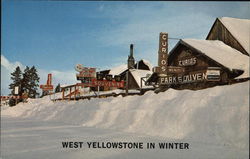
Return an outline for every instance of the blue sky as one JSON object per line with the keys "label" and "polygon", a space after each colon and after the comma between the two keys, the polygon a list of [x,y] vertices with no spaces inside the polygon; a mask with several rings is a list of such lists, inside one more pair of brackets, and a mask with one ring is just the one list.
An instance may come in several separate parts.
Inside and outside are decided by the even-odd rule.
{"label": "blue sky", "polygon": [[[216,17],[220,17],[224,16],[250,19],[250,2],[244,2],[160,2],[126,2],[120,1],[116,2],[100,1],[89,2],[85,1],[31,1],[3,0],[2,5],[2,38],[1,59],[8,61],[6,65],[1,64],[1,69],[3,67],[20,65],[29,66],[35,65],[42,73],[41,82],[45,81],[46,73],[56,71],[60,73],[62,77],[57,77],[58,82],[64,77],[66,72],[73,74],[75,64],[79,63],[89,67],[108,68],[120,65],[126,62],[130,43],[135,44],[135,58],[138,60],[143,58],[148,60],[155,66],[157,62],[158,42],[158,37],[160,32],[169,32],[169,37],[180,38],[186,38],[205,39]],[[177,40],[170,40],[169,50],[176,44]],[[7,74],[3,85],[9,82]],[[8,71],[3,71],[4,73],[8,73]],[[75,76],[69,78],[75,79]],[[65,79],[64,83],[68,82]],[[7,70],[11,68],[5,68]]]}

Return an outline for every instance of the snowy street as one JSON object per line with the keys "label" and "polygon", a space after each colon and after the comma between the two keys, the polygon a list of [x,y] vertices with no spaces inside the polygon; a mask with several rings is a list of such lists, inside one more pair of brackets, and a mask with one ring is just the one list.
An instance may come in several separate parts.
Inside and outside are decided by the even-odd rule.
{"label": "snowy street", "polygon": [[[17,118],[2,117],[1,152],[3,159],[25,159],[29,158],[36,159],[63,159],[86,158],[90,159],[99,158],[140,158],[148,158],[150,159],[155,157],[160,158],[202,158],[205,156],[208,158],[221,158],[225,159],[232,158],[238,158],[239,156],[247,156],[248,152],[243,150],[233,149],[224,145],[216,145],[209,143],[195,142],[191,142],[187,140],[177,140],[161,138],[129,133],[120,132],[96,128],[91,128],[75,125],[71,125],[55,122],[47,122],[27,119]],[[144,147],[144,149],[99,149],[87,148],[86,142],[93,142],[91,141],[104,142],[102,141],[142,142],[145,144],[148,142],[160,143],[158,142],[187,142],[191,145],[189,150],[179,150],[160,149],[156,145],[156,148],[151,150]],[[79,141],[84,142],[83,148],[63,148],[61,143],[66,141]]]}

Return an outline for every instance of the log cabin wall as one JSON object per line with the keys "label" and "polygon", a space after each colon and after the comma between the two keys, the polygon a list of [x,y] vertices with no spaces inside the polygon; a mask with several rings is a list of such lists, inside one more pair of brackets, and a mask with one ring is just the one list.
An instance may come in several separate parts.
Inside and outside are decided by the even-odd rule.
{"label": "log cabin wall", "polygon": [[218,40],[222,41],[226,44],[236,49],[242,53],[249,56],[249,55],[246,51],[241,45],[232,35],[229,31],[221,22],[218,18],[217,18],[210,31],[206,39],[207,40]]}
{"label": "log cabin wall", "polygon": [[[199,73],[205,73],[208,67],[219,67],[221,68],[220,75],[220,81],[209,81],[203,80],[205,81],[199,81],[191,83],[187,83],[179,85],[180,84],[174,84],[170,87],[177,89],[187,89],[196,90],[210,87],[218,85],[222,85],[227,83],[231,73],[230,72],[229,70],[220,64],[214,61],[205,55],[201,53],[190,47],[188,47],[182,44],[180,44],[171,54],[169,57],[169,66],[173,66],[185,67],[185,72],[181,74],[177,74],[181,76],[183,75]],[[189,59],[190,64],[184,64],[185,66],[179,61],[186,61],[184,60]],[[173,74],[167,74],[170,75],[175,75]]]}

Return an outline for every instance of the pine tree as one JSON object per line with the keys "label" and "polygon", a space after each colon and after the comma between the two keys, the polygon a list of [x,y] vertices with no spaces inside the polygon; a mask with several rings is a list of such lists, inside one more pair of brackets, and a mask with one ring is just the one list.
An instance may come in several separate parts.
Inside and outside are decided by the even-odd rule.
{"label": "pine tree", "polygon": [[[11,95],[14,95],[14,90],[17,85],[19,88],[19,90],[23,89],[21,88],[22,78],[22,72],[19,66],[18,65],[13,73],[11,73],[12,78],[11,76],[11,80],[13,80],[13,84],[12,82],[9,86],[9,89],[13,90],[11,91]],[[21,91],[19,91],[19,94],[17,95],[21,95]]]}
{"label": "pine tree", "polygon": [[38,95],[40,94],[37,92],[39,85],[39,83],[38,85],[40,79],[37,73],[37,71],[35,67],[36,66],[32,66],[32,68],[30,70],[30,84],[29,82],[30,86],[29,95],[30,98],[34,98]]}
{"label": "pine tree", "polygon": [[30,88],[29,84],[30,78],[29,79],[30,73],[30,71],[28,70],[30,70],[28,66],[27,65],[24,71],[22,80],[21,85],[22,86],[21,89],[21,93],[24,93],[25,92],[29,94],[29,90]]}
{"label": "pine tree", "polygon": [[61,92],[60,83],[56,86],[55,91],[55,93]]}
{"label": "pine tree", "polygon": [[30,68],[27,65],[26,67],[23,74],[22,85],[22,93],[24,92],[28,93],[28,97],[31,98],[35,98],[37,94],[38,95],[40,94],[37,92],[38,88],[36,87],[40,86],[38,84],[40,78],[39,77],[37,73],[37,71],[35,67],[34,66]]}

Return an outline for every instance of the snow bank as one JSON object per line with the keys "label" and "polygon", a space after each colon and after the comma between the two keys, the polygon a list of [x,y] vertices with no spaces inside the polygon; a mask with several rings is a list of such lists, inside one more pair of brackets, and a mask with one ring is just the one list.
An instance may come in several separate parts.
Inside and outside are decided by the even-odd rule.
{"label": "snow bank", "polygon": [[14,107],[2,107],[2,115],[6,116],[36,119],[47,121],[58,121],[66,123],[81,125],[87,127],[91,127],[104,128],[128,132],[145,134],[146,135],[163,137],[175,139],[189,139],[193,141],[201,142],[206,144],[210,143],[248,150],[249,116],[249,82],[239,84],[217,87],[196,91],[186,90],[180,91],[169,89],[168,91],[157,94],[148,91],[144,96],[113,97],[102,99],[96,99],[76,101],[67,101],[53,102],[47,97],[40,99],[29,99],[28,103],[21,103]]}

